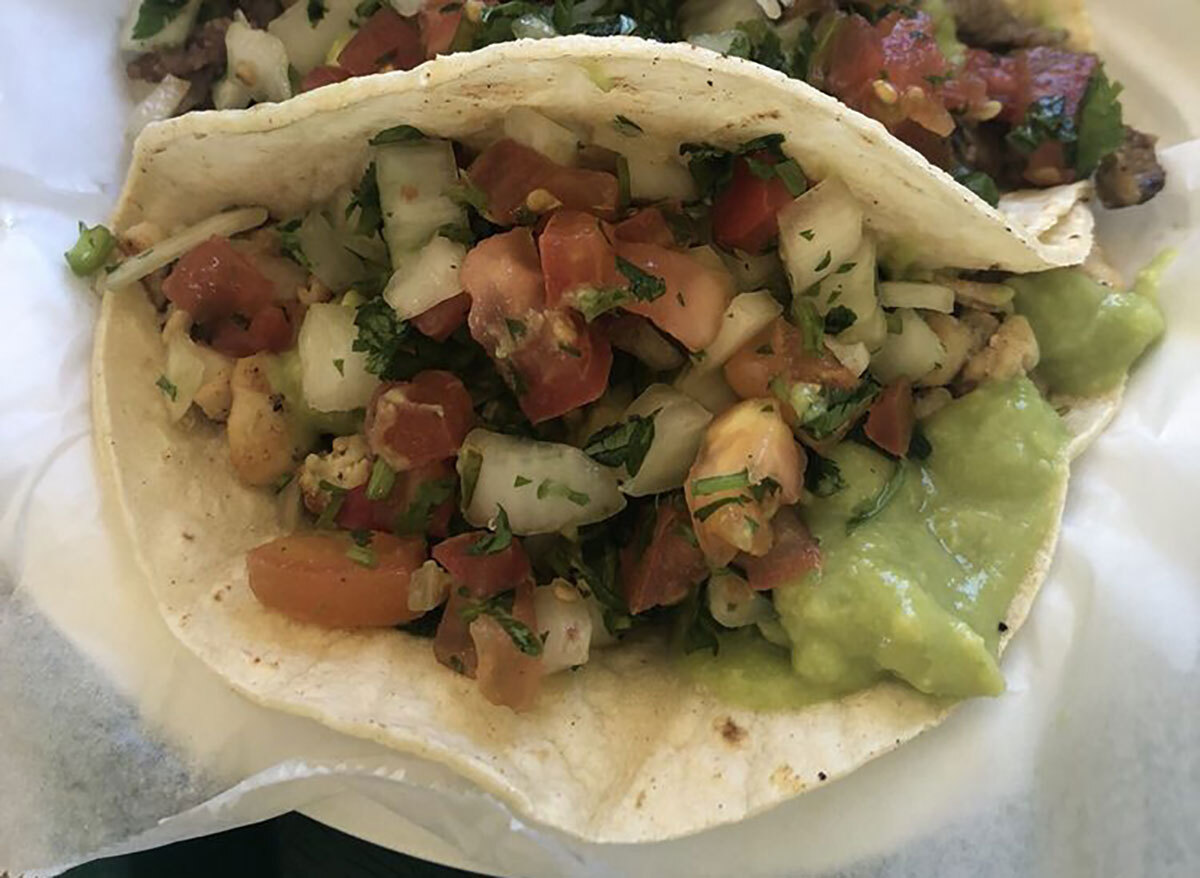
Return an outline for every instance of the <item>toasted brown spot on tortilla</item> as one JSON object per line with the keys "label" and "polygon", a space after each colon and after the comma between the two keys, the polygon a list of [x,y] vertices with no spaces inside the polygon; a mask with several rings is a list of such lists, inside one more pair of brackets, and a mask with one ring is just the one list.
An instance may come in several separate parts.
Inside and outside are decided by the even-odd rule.
{"label": "toasted brown spot on tortilla", "polygon": [[771,783],[785,791],[791,793],[798,793],[803,789],[804,785],[800,778],[795,772],[789,764],[781,764],[770,776]]}
{"label": "toasted brown spot on tortilla", "polygon": [[722,723],[719,719],[716,725],[723,739],[728,743],[732,745],[736,745],[740,743],[745,739],[747,732],[734,721],[732,717],[726,717]]}
{"label": "toasted brown spot on tortilla", "polygon": [[635,808],[640,809],[643,807],[645,799],[645,790],[639,792],[636,798],[635,803]]}

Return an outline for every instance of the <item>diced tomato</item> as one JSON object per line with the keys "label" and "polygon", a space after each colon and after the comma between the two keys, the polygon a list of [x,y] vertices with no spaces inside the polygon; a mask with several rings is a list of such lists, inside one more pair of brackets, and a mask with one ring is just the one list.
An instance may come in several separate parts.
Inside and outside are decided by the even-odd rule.
{"label": "diced tomato", "polygon": [[[394,530],[402,514],[411,513],[415,505],[421,498],[423,486],[436,481],[453,484],[456,478],[455,468],[446,461],[438,461],[397,474],[391,492],[382,500],[371,500],[367,495],[367,485],[361,485],[348,491],[345,495],[335,520],[338,527],[350,530]],[[414,525],[434,537],[444,537],[454,510],[453,491],[446,500],[427,512],[427,521],[415,521]]]}
{"label": "diced tomato", "polygon": [[954,123],[946,109],[939,92],[939,84],[948,72],[948,63],[937,44],[932,18],[924,12],[895,11],[872,26],[863,16],[851,15],[839,23],[831,42],[826,85],[831,92],[850,106],[879,120],[892,129],[906,118],[945,138],[954,130]]}
{"label": "diced tomato", "polygon": [[371,450],[398,472],[455,456],[474,420],[473,405],[470,395],[460,379],[448,371],[430,370],[419,373],[409,382],[392,382],[381,384],[367,406],[364,432]]}
{"label": "diced tomato", "polygon": [[665,502],[658,505],[649,544],[641,551],[631,545],[624,548],[621,555],[622,581],[625,599],[631,613],[637,614],[656,606],[669,606],[684,600],[690,588],[705,580],[709,571],[703,554],[697,546],[687,510],[679,502]]}
{"label": "diced tomato", "polygon": [[[780,317],[732,356],[724,367],[725,377],[732,388],[742,399],[749,399],[772,396],[771,382],[776,378],[790,382],[809,383],[849,390],[859,384],[858,378],[846,368],[825,349],[817,353],[806,350],[800,330]],[[792,409],[788,405],[785,414],[794,417]]]}
{"label": "diced tomato", "polygon": [[743,400],[716,418],[708,428],[683,488],[700,548],[712,566],[726,565],[740,552],[762,557],[771,549],[773,537],[769,524],[779,507],[797,502],[802,491],[806,457],[781,413],[779,403],[770,399]]}
{"label": "diced tomato", "polygon": [[715,271],[686,253],[653,244],[617,241],[615,248],[618,256],[665,283],[666,292],[651,301],[632,300],[623,306],[626,310],[645,317],[693,351],[701,350],[713,341],[720,329],[725,311],[734,293],[733,279],[725,272]]}
{"label": "diced tomato", "polygon": [[565,207],[590,213],[608,220],[616,219],[619,201],[619,187],[615,175],[605,172],[560,166],[532,148],[508,139],[502,139],[489,147],[475,159],[468,170],[470,181],[485,193],[487,200],[486,214],[494,221],[504,225],[514,224],[525,209],[528,196],[537,190],[545,190]]}
{"label": "diced tomato", "polygon": [[463,610],[469,606],[473,600],[471,597],[458,594],[457,589],[451,589],[434,638],[433,649],[437,661],[459,673],[474,679],[478,660],[475,645],[470,635],[468,622],[462,616]]}
{"label": "diced tomato", "polygon": [[661,210],[656,207],[646,207],[636,211],[632,216],[614,226],[614,236],[616,240],[639,243],[655,244],[662,247],[672,248],[677,246],[677,241]]}
{"label": "diced tomato", "polygon": [[1023,176],[1029,182],[1038,186],[1052,186],[1074,182],[1076,174],[1074,168],[1067,166],[1066,151],[1064,144],[1058,141],[1046,141],[1038,146],[1028,157]]}
{"label": "diced tomato", "polygon": [[[520,711],[531,709],[536,701],[542,677],[541,657],[528,655],[520,650],[509,633],[494,617],[483,613],[470,623],[469,631],[477,657],[475,675],[481,694],[491,703]],[[537,622],[533,599],[533,583],[527,580],[517,587],[511,616],[525,624],[536,638]]]}
{"label": "diced tomato", "polygon": [[494,554],[471,554],[472,547],[490,534],[485,531],[475,531],[458,535],[435,545],[432,551],[433,558],[453,576],[459,585],[468,589],[471,596],[477,599],[484,599],[512,589],[528,579],[532,573],[530,562],[519,540],[515,537],[507,548]]}
{"label": "diced tomato", "polygon": [[963,67],[954,77],[943,84],[941,93],[949,110],[971,113],[981,111],[986,102],[994,100],[1001,104],[997,116],[1002,119],[1011,119],[1022,90],[1021,79],[1017,57],[1009,55],[1001,56],[985,50],[972,48],[966,51]]}
{"label": "diced tomato", "polygon": [[531,321],[526,340],[509,358],[513,376],[512,384],[523,412],[535,424],[560,416],[598,399],[606,391],[612,360],[611,346],[597,326],[588,326],[577,312],[564,309],[544,311],[537,321]]}
{"label": "diced tomato", "polygon": [[811,570],[820,569],[821,559],[819,545],[794,507],[785,507],[778,511],[771,524],[773,539],[771,548],[764,556],[742,555],[737,561],[746,572],[750,586],[757,591],[771,590],[800,580]]}
{"label": "diced tomato", "polygon": [[337,63],[354,77],[387,70],[407,70],[417,66],[425,59],[419,27],[413,19],[405,18],[386,4],[362,24],[358,30],[338,55]]}
{"label": "diced tomato", "polygon": [[298,621],[328,627],[361,627],[392,626],[410,621],[422,614],[408,607],[409,576],[426,560],[425,542],[419,538],[398,538],[386,533],[373,533],[367,550],[370,563],[359,563],[348,553],[356,549],[353,540],[342,534],[309,532],[284,535],[247,553],[247,569],[250,588],[261,603]]}
{"label": "diced tomato", "polygon": [[449,52],[462,19],[462,4],[448,0],[425,0],[419,13],[420,30],[426,59]]}
{"label": "diced tomato", "polygon": [[210,343],[213,348],[231,357],[242,358],[261,352],[282,352],[293,345],[293,326],[284,308],[276,305],[269,305],[257,311],[247,326],[237,317],[227,318],[217,323]]}
{"label": "diced tomato", "polygon": [[570,294],[581,289],[599,290],[626,286],[626,280],[617,272],[615,252],[598,219],[592,215],[575,210],[559,209],[552,214],[538,240],[538,247],[545,281],[546,303],[555,308]]}
{"label": "diced tomato", "polygon": [[517,228],[485,239],[469,251],[460,270],[460,281],[471,298],[471,308],[468,320],[472,336],[491,353],[507,341],[508,333],[502,324],[505,318],[519,319],[531,310],[539,310],[545,306],[545,288],[537,250],[529,229]]}
{"label": "diced tomato", "polygon": [[244,255],[236,250],[227,238],[214,236],[183,255],[163,283],[163,292],[167,299],[191,315],[197,323],[206,323],[239,314],[248,321],[260,310],[273,302],[275,290],[269,279]]}
{"label": "diced tomato", "polygon": [[332,65],[322,65],[312,69],[303,78],[299,89],[301,93],[313,90],[351,78],[351,73],[343,67]]}
{"label": "diced tomato", "polygon": [[867,437],[879,447],[891,454],[899,457],[907,454],[915,422],[914,404],[911,383],[908,379],[900,379],[883,390],[871,406],[864,428]]}
{"label": "diced tomato", "polygon": [[444,301],[412,319],[412,323],[421,333],[439,342],[444,341],[466,322],[467,315],[471,307],[471,297],[465,293],[460,294]]}
{"label": "diced tomato", "polygon": [[1019,51],[1013,54],[1021,90],[1010,108],[1006,109],[1005,120],[1016,124],[1022,121],[1030,104],[1037,99],[1060,96],[1064,98],[1064,115],[1071,120],[1076,119],[1081,102],[1099,62],[1097,56],[1048,47],[1037,47]]}
{"label": "diced tomato", "polygon": [[[717,196],[713,203],[712,228],[715,243],[727,249],[738,249],[751,253],[761,253],[778,235],[778,212],[793,201],[794,197],[781,179],[774,177],[765,180],[753,173],[744,157],[734,161],[732,180]],[[774,158],[764,151],[751,156],[754,160],[767,164],[775,164]]]}
{"label": "diced tomato", "polygon": [[564,309],[546,310],[544,281],[530,230],[521,228],[486,239],[468,253],[459,276],[472,301],[468,322],[473,338],[485,348],[515,392],[525,414],[535,423],[558,416],[597,399],[605,391],[612,358],[611,349],[596,327],[588,327],[578,314]]}

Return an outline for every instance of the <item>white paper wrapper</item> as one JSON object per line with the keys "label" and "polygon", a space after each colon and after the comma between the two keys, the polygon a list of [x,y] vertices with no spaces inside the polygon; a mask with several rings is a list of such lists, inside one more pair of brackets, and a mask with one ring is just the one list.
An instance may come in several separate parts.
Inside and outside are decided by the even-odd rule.
{"label": "white paper wrapper", "polygon": [[[965,705],[944,725],[844,780],[749,821],[673,842],[640,846],[590,846],[526,824],[446,770],[251,704],[232,693],[171,638],[115,534],[105,529],[92,458],[87,378],[95,302],[61,262],[78,220],[101,221],[115,196],[127,150],[122,134],[129,103],[114,49],[123,0],[0,1],[0,573],[0,870],[53,872],[79,859],[154,846],[298,809],[373,841],[448,864],[506,874],[796,875],[1185,875],[1200,871],[1200,527],[1193,511],[1200,471],[1200,142],[1169,151],[1170,188],[1150,206],[1101,218],[1104,241],[1123,267],[1137,266],[1170,242],[1181,254],[1162,291],[1169,336],[1134,375],[1121,416],[1076,467],[1059,555],[1031,618],[1006,657],[1007,695]],[[1200,29],[1200,10],[1161,0],[1129,6],[1113,0],[1097,5],[1096,20],[1112,72],[1129,86],[1130,120],[1179,143],[1200,134],[1199,76],[1190,37]]]}

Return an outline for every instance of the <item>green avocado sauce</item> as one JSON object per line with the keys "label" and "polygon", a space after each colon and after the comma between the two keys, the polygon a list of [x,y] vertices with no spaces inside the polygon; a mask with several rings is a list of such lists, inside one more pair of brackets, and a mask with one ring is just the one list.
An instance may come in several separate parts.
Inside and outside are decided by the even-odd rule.
{"label": "green avocado sauce", "polygon": [[775,605],[792,644],[791,655],[746,631],[722,637],[719,655],[694,654],[684,663],[694,677],[722,698],[756,709],[784,708],[835,697],[895,676],[925,693],[956,698],[999,694],[1005,686],[997,661],[1000,626],[1017,589],[1022,585],[1055,527],[1067,475],[1066,432],[1058,416],[1028,379],[985,385],[944,407],[923,423],[933,451],[924,462],[911,461],[895,495],[875,517],[847,528],[892,476],[897,463],[865,446],[846,442],[832,452],[847,486],[830,497],[816,500],[805,510],[809,526],[822,544],[823,569],[775,591]]}
{"label": "green avocado sauce", "polygon": [[1144,350],[1164,333],[1165,324],[1154,295],[1167,253],[1143,272],[1133,292],[1117,292],[1100,284],[1076,269],[1060,269],[1010,279],[1007,283],[1015,290],[1015,309],[1029,320],[1040,347],[1040,361],[1036,371],[1052,393],[1074,396],[1097,395],[1115,389]]}

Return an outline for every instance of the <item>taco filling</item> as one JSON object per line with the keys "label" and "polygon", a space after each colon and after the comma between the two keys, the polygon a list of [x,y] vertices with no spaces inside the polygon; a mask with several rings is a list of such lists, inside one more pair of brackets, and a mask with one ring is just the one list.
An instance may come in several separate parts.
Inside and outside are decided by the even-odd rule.
{"label": "taco filling", "polygon": [[[243,484],[276,495],[288,533],[248,552],[248,585],[261,603],[302,623],[327,627],[391,627],[426,638],[441,664],[476,681],[490,702],[529,709],[546,675],[578,669],[596,648],[621,649],[621,639],[668,635],[702,681],[730,698],[770,705],[838,696],[890,677],[937,696],[965,697],[1002,691],[997,655],[1010,602],[1054,528],[1067,470],[1067,434],[1055,406],[1119,387],[1128,368],[1163,329],[1151,296],[1111,289],[1076,268],[1024,276],[912,265],[864,225],[864,210],[838,178],[812,179],[776,134],[733,145],[665,142],[622,114],[583,130],[520,107],[471,142],[451,142],[402,124],[375,134],[361,182],[299,216],[271,216],[258,207],[225,212],[169,236],[147,222],[122,233],[123,260],[105,278],[112,291],[142,280],[161,317],[166,366],[151,380],[180,430],[223,424],[230,462]],[[112,261],[113,238],[88,228],[67,259],[83,274]]]}
{"label": "taco filling", "polygon": [[678,3],[602,0],[551,3],[426,0],[317,0],[278,3],[273,0],[139,0],[131,11],[122,45],[131,79],[160,83],[137,113],[135,125],[190,109],[243,107],[257,101],[275,101],[356,76],[412,68],[437,55],[477,49],[498,42],[576,34],[599,36],[629,35],[667,42],[683,41],[753,61],[809,83],[878,121],[982,198],[995,205],[1002,192],[1059,185],[1095,177],[1099,196],[1108,208],[1141,204],[1161,190],[1166,177],[1155,155],[1155,137],[1123,125],[1119,83],[1110,82],[1097,55],[1081,50],[1083,22],[1055,19],[1054,11],[1011,0],[911,0],[899,3],[808,0],[694,0]]}

